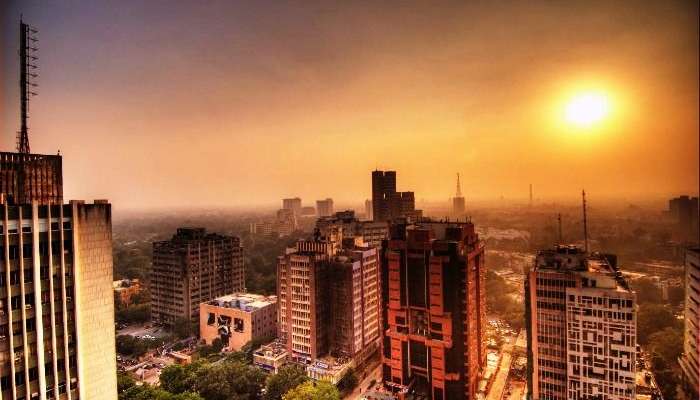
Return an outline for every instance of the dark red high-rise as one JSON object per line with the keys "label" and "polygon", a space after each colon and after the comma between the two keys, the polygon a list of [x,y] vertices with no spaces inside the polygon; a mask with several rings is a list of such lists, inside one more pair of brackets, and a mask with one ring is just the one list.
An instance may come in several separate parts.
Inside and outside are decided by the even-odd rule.
{"label": "dark red high-rise", "polygon": [[409,392],[420,393],[431,400],[446,400],[475,399],[478,384],[486,356],[483,338],[485,319],[485,292],[484,247],[470,222],[423,222],[414,224],[393,224],[390,236],[382,245],[382,356],[384,385],[403,400]]}

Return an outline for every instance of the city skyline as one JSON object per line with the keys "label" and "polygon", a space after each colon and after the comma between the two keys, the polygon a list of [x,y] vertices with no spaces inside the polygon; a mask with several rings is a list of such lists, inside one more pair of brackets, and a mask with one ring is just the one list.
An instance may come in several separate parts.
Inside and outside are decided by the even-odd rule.
{"label": "city skyline", "polygon": [[[281,4],[231,5],[216,3],[198,9],[188,5],[95,3],[78,5],[21,3],[25,19],[41,31],[39,94],[30,101],[30,139],[34,153],[67,155],[63,170],[75,178],[65,184],[65,198],[111,198],[117,209],[272,205],[284,197],[299,196],[309,203],[331,196],[337,204],[359,203],[371,197],[366,170],[385,169],[401,171],[402,185],[416,192],[416,201],[446,202],[454,194],[454,174],[459,171],[467,203],[500,199],[527,200],[530,182],[541,201],[576,200],[582,187],[599,199],[661,199],[698,191],[697,5],[649,4],[631,9],[602,3],[595,9],[578,4],[497,7],[466,5],[443,10],[434,8],[349,5],[338,7]],[[16,47],[19,2],[11,2],[3,9],[2,110],[0,148],[12,152],[19,123]],[[591,92],[601,92],[610,104],[609,115],[598,126],[580,127],[568,113],[578,97],[585,106]],[[180,192],[184,181],[199,195],[187,196]]]}

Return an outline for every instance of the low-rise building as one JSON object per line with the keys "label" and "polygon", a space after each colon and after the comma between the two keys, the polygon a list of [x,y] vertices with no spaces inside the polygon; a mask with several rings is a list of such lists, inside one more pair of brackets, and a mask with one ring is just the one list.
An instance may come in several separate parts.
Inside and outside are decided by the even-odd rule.
{"label": "low-rise building", "polygon": [[281,341],[276,341],[262,346],[253,353],[253,364],[258,367],[268,372],[276,374],[282,366],[284,366],[288,361],[288,355],[286,343]]}
{"label": "low-rise building", "polygon": [[199,322],[200,338],[207,344],[212,344],[215,339],[220,338],[226,348],[235,351],[239,350],[247,343],[257,339],[272,338],[276,335],[277,327],[277,296],[268,296],[246,293],[235,293],[230,295],[222,296],[200,305],[200,315]]}
{"label": "low-rise building", "polygon": [[119,297],[122,303],[126,305],[130,305],[132,301],[132,297],[137,294],[141,292],[141,285],[139,279],[124,279],[122,280],[118,280],[113,282],[113,287],[114,291]]}

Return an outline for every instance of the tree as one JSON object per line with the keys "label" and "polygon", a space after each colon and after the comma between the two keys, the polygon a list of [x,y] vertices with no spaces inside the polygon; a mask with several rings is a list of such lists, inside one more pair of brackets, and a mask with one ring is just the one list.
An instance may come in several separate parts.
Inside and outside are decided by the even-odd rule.
{"label": "tree", "polygon": [[129,375],[125,372],[119,371],[117,373],[117,385],[118,393],[121,393],[136,385],[135,384],[135,380]]}
{"label": "tree", "polygon": [[265,378],[265,374],[257,368],[249,366],[239,362],[224,362],[217,364],[208,364],[197,371],[197,378],[195,387],[197,392],[207,400],[248,400],[257,399],[264,385]]}
{"label": "tree", "polygon": [[648,347],[650,351],[660,356],[664,360],[667,365],[673,365],[683,351],[683,336],[682,331],[669,327],[663,329],[648,336]]}
{"label": "tree", "polygon": [[657,304],[662,302],[662,293],[660,288],[656,285],[654,281],[648,278],[641,278],[632,282],[631,285],[634,290],[637,294],[637,299],[639,304],[646,303],[652,303]]}
{"label": "tree", "polygon": [[333,385],[327,382],[321,381],[315,384],[311,381],[308,381],[292,389],[282,396],[282,400],[340,400],[340,394],[337,388]]}
{"label": "tree", "polygon": [[142,340],[129,335],[118,335],[115,340],[116,340],[116,351],[121,354],[128,355],[136,357],[140,357],[148,351],[148,345]]}
{"label": "tree", "polygon": [[174,394],[170,393],[160,388],[149,385],[144,385],[140,386],[133,386],[124,392],[119,394],[119,400],[204,400],[202,397],[195,393],[187,392],[188,393]]}
{"label": "tree", "polygon": [[187,338],[192,335],[195,330],[193,324],[189,319],[183,317],[179,317],[173,324],[173,331],[176,336],[181,339]]}
{"label": "tree", "polygon": [[638,342],[643,345],[647,344],[650,335],[667,327],[677,326],[678,322],[670,310],[662,305],[646,303],[648,304],[640,304],[637,320],[638,332]]}
{"label": "tree", "polygon": [[283,395],[292,389],[309,380],[303,368],[297,365],[290,365],[281,368],[277,374],[271,376],[267,379],[266,390],[264,397],[265,400],[281,400]]}
{"label": "tree", "polygon": [[191,392],[195,391],[198,370],[203,367],[203,363],[199,361],[183,366],[175,364],[165,367],[162,371],[160,377],[160,385],[163,389],[175,394],[191,391]]}

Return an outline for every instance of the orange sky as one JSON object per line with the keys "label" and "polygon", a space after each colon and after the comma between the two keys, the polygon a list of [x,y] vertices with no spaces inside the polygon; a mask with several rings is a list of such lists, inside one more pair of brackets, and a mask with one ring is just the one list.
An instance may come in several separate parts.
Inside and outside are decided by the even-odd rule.
{"label": "orange sky", "polygon": [[[11,150],[19,124],[17,107],[16,24],[20,10],[41,32],[40,95],[31,102],[30,140],[33,152],[64,153],[65,195],[70,198],[108,198],[120,208],[275,204],[281,197],[300,196],[307,202],[331,196],[338,202],[359,202],[370,196],[370,171],[376,167],[397,170],[399,190],[415,190],[417,199],[444,200],[453,195],[456,171],[462,173],[463,191],[468,199],[525,198],[531,181],[540,199],[576,198],[582,187],[598,198],[668,197],[698,191],[698,8],[695,2],[661,2],[501,3],[497,6],[454,3],[409,5],[405,2],[392,4],[314,5],[310,2],[257,2],[238,5],[219,1],[203,7],[170,2],[91,2],[80,7],[59,2],[41,7],[31,1],[6,6],[2,33],[4,77],[0,148]],[[584,132],[562,122],[565,99],[589,88],[606,92],[614,105],[608,119]]]}

